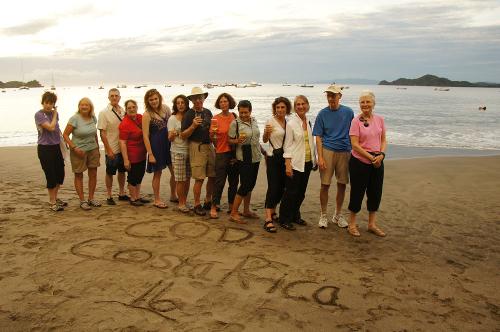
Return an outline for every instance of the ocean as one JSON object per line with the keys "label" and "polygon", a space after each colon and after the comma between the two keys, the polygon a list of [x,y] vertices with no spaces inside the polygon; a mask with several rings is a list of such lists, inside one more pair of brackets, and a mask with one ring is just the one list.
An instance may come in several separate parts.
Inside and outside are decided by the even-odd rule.
{"label": "ocean", "polygon": [[[403,155],[409,151],[427,151],[431,154],[456,154],[454,150],[466,155],[489,154],[497,154],[500,149],[500,89],[490,88],[452,88],[448,91],[439,91],[432,87],[405,87],[369,85],[348,85],[342,98],[341,103],[352,108],[355,113],[359,113],[358,96],[362,90],[369,89],[376,94],[375,112],[384,117],[386,122],[388,144],[399,147],[393,150]],[[214,113],[218,112],[213,105],[218,95],[223,92],[230,93],[236,100],[247,99],[252,102],[254,116],[262,128],[271,115],[271,103],[277,96],[284,96],[292,99],[297,95],[302,94],[308,97],[310,104],[309,118],[313,124],[318,112],[327,105],[324,90],[328,85],[317,85],[308,89],[297,85],[267,84],[261,86],[244,88],[228,87],[216,87],[206,90],[210,93],[204,105]],[[6,89],[0,93],[0,111],[3,116],[0,126],[0,146],[17,146],[36,145],[37,134],[34,122],[34,113],[40,109],[40,99],[45,88],[33,88],[29,90]],[[107,105],[107,91],[113,87],[109,85],[102,88],[85,86],[57,87],[58,105],[61,129],[63,130],[70,116],[76,112],[78,101],[83,97],[89,97],[93,102],[97,113]],[[189,94],[193,86],[202,84],[177,84],[170,87],[162,85],[150,85],[137,89],[132,85],[120,89],[122,98],[121,103],[128,99],[135,99],[141,106],[146,89],[157,88],[169,106],[173,97],[180,93]],[[485,111],[478,110],[481,105],[486,107]],[[139,112],[143,111],[142,105]]]}

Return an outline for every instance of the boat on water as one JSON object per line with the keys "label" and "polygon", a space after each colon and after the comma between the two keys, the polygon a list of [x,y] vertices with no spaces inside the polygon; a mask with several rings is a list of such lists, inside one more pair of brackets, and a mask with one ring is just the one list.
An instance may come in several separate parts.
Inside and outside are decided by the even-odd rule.
{"label": "boat on water", "polygon": [[122,84],[121,85],[117,85],[117,88],[123,88],[123,89],[128,87],[126,86],[128,85]]}
{"label": "boat on water", "polygon": [[5,93],[6,93],[6,89],[5,91],[4,89],[0,92]]}
{"label": "boat on water", "polygon": [[396,89],[402,90],[406,90],[408,88],[404,87],[397,87]]}
{"label": "boat on water", "polygon": [[288,83],[284,83],[284,84],[281,85],[283,86],[290,86],[292,85]]}
{"label": "boat on water", "polygon": [[208,89],[214,88],[214,85],[210,83],[205,83],[203,86]]}
{"label": "boat on water", "polygon": [[169,84],[165,84],[164,87],[171,87],[173,86]]}
{"label": "boat on water", "polygon": [[256,82],[253,81],[251,82],[248,84],[247,83],[247,87],[257,87],[262,86],[262,85]]}
{"label": "boat on water", "polygon": [[310,85],[303,83],[305,84],[300,85],[299,87],[309,88],[313,88],[314,86],[315,85]]}
{"label": "boat on water", "polygon": [[22,86],[17,89],[21,90],[29,90],[30,88],[26,86]]}
{"label": "boat on water", "polygon": [[435,88],[434,91],[450,91],[450,89],[448,88]]}
{"label": "boat on water", "polygon": [[98,89],[103,89],[105,88],[101,85]]}

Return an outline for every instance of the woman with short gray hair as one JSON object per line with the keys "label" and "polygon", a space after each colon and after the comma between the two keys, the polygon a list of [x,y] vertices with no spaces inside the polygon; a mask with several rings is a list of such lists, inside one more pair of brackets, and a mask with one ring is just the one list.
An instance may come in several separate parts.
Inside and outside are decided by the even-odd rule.
{"label": "woman with short gray hair", "polygon": [[349,134],[351,139],[352,153],[349,163],[349,168],[351,184],[350,201],[349,205],[350,215],[348,231],[352,236],[359,237],[360,234],[356,224],[356,214],[360,211],[363,198],[366,192],[367,200],[367,208],[369,213],[368,226],[368,231],[383,238],[386,234],[376,225],[376,212],[378,209],[381,201],[384,175],[384,169],[383,160],[385,159],[386,139],[386,130],[384,120],[382,117],[373,113],[375,105],[375,95],[370,90],[364,90],[359,97],[359,102],[361,113],[352,120]]}

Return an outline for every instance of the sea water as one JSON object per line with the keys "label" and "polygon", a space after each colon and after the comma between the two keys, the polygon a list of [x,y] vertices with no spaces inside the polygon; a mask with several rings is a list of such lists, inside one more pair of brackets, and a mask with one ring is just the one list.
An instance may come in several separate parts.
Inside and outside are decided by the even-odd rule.
{"label": "sea water", "polygon": [[[367,89],[373,91],[376,97],[376,104],[374,112],[384,117],[386,122],[388,143],[400,146],[482,150],[486,152],[490,150],[500,150],[500,89],[492,88],[452,88],[448,91],[439,91],[432,87],[404,87],[369,85],[350,85],[344,91],[341,103],[352,108],[356,115],[359,111],[358,98],[361,91]],[[271,105],[274,99],[279,96],[289,97],[292,102],[296,95],[302,94],[309,98],[310,108],[308,116],[313,124],[317,113],[328,104],[324,91],[327,85],[323,84],[308,88],[301,87],[297,85],[265,84],[261,86],[241,88],[231,86],[208,89],[209,95],[204,105],[215,113],[219,112],[213,106],[218,95],[223,92],[230,93],[236,100],[247,99],[251,101],[253,106],[252,114],[257,120],[262,131],[265,122],[272,116]],[[0,110],[2,117],[0,124],[0,146],[36,145],[37,134],[34,122],[34,113],[41,108],[40,99],[46,88],[33,88],[29,90],[7,89],[0,93]],[[78,101],[83,97],[89,97],[94,103],[96,114],[108,104],[107,91],[115,86],[106,86],[102,89],[84,86],[72,86],[70,87],[57,87],[58,105],[61,129],[63,130],[69,118],[76,112]],[[189,94],[193,86],[202,84],[187,84],[183,86],[178,84],[167,87],[160,85],[150,85],[140,88],[129,86],[121,89],[121,104],[128,99],[135,99],[140,106],[139,112],[143,111],[143,101],[145,92],[152,87],[158,89],[164,98],[164,102],[171,107],[173,97],[179,94]],[[486,110],[482,111],[477,108],[484,106]]]}

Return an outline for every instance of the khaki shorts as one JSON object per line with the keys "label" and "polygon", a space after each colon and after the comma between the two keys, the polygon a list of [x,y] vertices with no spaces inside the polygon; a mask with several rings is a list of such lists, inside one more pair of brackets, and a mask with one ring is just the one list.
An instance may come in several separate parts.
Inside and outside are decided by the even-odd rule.
{"label": "khaki shorts", "polygon": [[70,150],[70,158],[72,169],[74,173],[82,173],[89,168],[96,168],[100,166],[100,153],[98,147],[96,149],[86,152],[84,157],[80,157],[72,150]]}
{"label": "khaki shorts", "polygon": [[201,144],[198,142],[189,142],[189,156],[191,167],[191,171],[192,177],[196,180],[202,180],[208,177],[215,177],[215,152],[214,148],[212,144]]}
{"label": "khaki shorts", "polygon": [[321,184],[326,185],[330,185],[333,174],[336,176],[337,183],[344,184],[349,184],[349,161],[351,154],[350,152],[335,152],[329,149],[323,148],[323,156],[325,163],[326,169],[320,170],[320,174]]}

